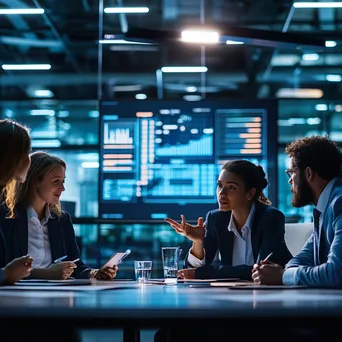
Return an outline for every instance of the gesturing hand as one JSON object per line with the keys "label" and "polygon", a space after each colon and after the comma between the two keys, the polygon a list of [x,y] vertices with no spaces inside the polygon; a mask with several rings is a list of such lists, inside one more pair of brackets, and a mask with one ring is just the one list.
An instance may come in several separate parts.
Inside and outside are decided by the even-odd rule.
{"label": "gesturing hand", "polygon": [[172,228],[179,234],[185,236],[194,242],[202,242],[204,238],[205,232],[204,221],[202,217],[198,218],[197,226],[193,226],[193,225],[187,223],[184,215],[181,215],[182,220],[180,224],[174,220],[170,218],[166,218],[165,221],[169,223]]}

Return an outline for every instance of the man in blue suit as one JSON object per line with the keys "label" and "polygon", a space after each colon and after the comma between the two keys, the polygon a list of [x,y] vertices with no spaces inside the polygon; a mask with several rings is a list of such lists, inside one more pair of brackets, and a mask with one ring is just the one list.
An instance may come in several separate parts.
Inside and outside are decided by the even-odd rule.
{"label": "man in blue suit", "polygon": [[254,265],[252,273],[253,281],[258,284],[306,285],[313,287],[327,287],[342,288],[342,180],[341,175],[342,155],[335,143],[326,137],[313,136],[301,139],[290,144],[286,147],[285,152],[290,156],[290,168],[286,171],[289,177],[289,182],[293,196],[291,204],[295,207],[301,207],[311,204],[315,206],[313,214],[314,218],[314,228],[312,234],[305,244],[301,251],[286,264],[285,269],[279,265],[269,262]]}

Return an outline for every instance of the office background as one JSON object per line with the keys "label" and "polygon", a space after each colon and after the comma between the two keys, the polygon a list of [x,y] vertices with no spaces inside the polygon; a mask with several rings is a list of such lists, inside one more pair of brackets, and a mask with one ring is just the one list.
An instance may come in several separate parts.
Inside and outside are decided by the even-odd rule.
{"label": "office background", "polygon": [[[74,215],[75,228],[81,248],[83,260],[93,266],[101,265],[114,251],[132,250],[132,257],[122,265],[122,277],[132,277],[132,260],[151,258],[159,266],[161,262],[160,246],[179,245],[186,251],[190,243],[162,222],[162,215],[155,218],[123,217],[102,214],[104,173],[102,168],[104,137],[104,116],[116,113],[104,113],[101,103],[116,103],[133,108],[134,113],[178,109],[195,117],[196,113],[187,108],[208,108],[205,103],[209,101],[214,118],[218,109],[239,109],[241,114],[247,108],[265,109],[261,140],[270,151],[242,156],[264,165],[272,181],[269,189],[273,201],[285,214],[288,222],[306,222],[311,220],[311,207],[293,209],[287,176],[284,171],[289,165],[284,150],[286,144],[296,139],[315,134],[328,136],[342,144],[341,123],[342,102],[341,97],[342,51],[339,36],[342,14],[341,9],[294,9],[291,1],[262,1],[263,5],[245,1],[186,1],[164,0],[136,1],[135,6],[148,6],[149,12],[133,14],[106,13],[103,8],[119,6],[122,1],[94,0],[71,1],[19,0],[15,1],[0,1],[0,9],[30,8],[45,9],[41,15],[0,15],[0,118],[12,118],[30,127],[33,150],[44,149],[67,161],[66,189],[62,197],[64,208]],[[224,28],[228,23],[237,25],[237,17],[239,26],[288,33],[298,32],[324,39],[325,47],[321,49],[302,48],[298,49],[280,45],[271,47],[243,44],[236,40],[223,45],[151,44],[126,42],[123,36],[130,27],[177,29],[200,25],[209,27],[215,24]],[[163,66],[198,66],[208,68],[204,73],[169,73],[161,71]],[[3,65],[37,63],[50,66],[42,70],[10,70]],[[110,204],[116,214],[123,202]],[[215,184],[208,182],[206,191],[213,193]],[[209,201],[197,216],[205,216],[205,209],[211,206]],[[240,154],[228,153],[221,161]],[[140,149],[142,141],[136,140],[134,145]],[[146,109],[145,101],[151,103],[150,109]],[[125,106],[120,113],[127,116]],[[217,206],[212,198],[212,209]],[[137,210],[131,203],[131,212]],[[200,159],[198,166],[205,163]]]}

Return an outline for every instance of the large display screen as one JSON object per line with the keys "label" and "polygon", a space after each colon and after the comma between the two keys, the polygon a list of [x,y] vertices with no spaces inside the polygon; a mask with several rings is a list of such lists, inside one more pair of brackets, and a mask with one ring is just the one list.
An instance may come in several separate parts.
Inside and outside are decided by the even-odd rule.
{"label": "large display screen", "polygon": [[260,101],[246,105],[243,101],[228,102],[224,101],[214,102],[208,101],[192,102],[148,101],[120,102],[101,101],[100,112],[100,186],[99,215],[103,218],[134,220],[161,220],[167,217],[178,219],[182,213],[191,221],[205,215],[207,211],[216,208],[216,184],[218,175],[222,166],[226,161],[234,159],[247,159],[264,167],[269,179],[274,177],[276,162],[276,103],[272,101]]}

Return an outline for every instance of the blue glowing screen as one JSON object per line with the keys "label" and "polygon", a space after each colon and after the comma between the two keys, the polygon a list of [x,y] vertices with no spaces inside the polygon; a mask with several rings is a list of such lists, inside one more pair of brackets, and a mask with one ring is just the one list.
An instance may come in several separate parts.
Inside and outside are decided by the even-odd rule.
{"label": "blue glowing screen", "polygon": [[205,216],[206,212],[217,207],[216,198],[216,181],[222,165],[228,160],[244,158],[263,166],[267,173],[269,153],[267,134],[267,116],[276,108],[266,103],[255,103],[247,106],[240,103],[210,102],[205,101],[192,103],[186,102],[151,101],[119,102],[101,101],[100,136],[101,145],[100,154],[100,190],[99,215],[104,218],[142,220],[162,219],[166,217],[178,219],[182,213],[190,220],[195,220],[200,216]]}

